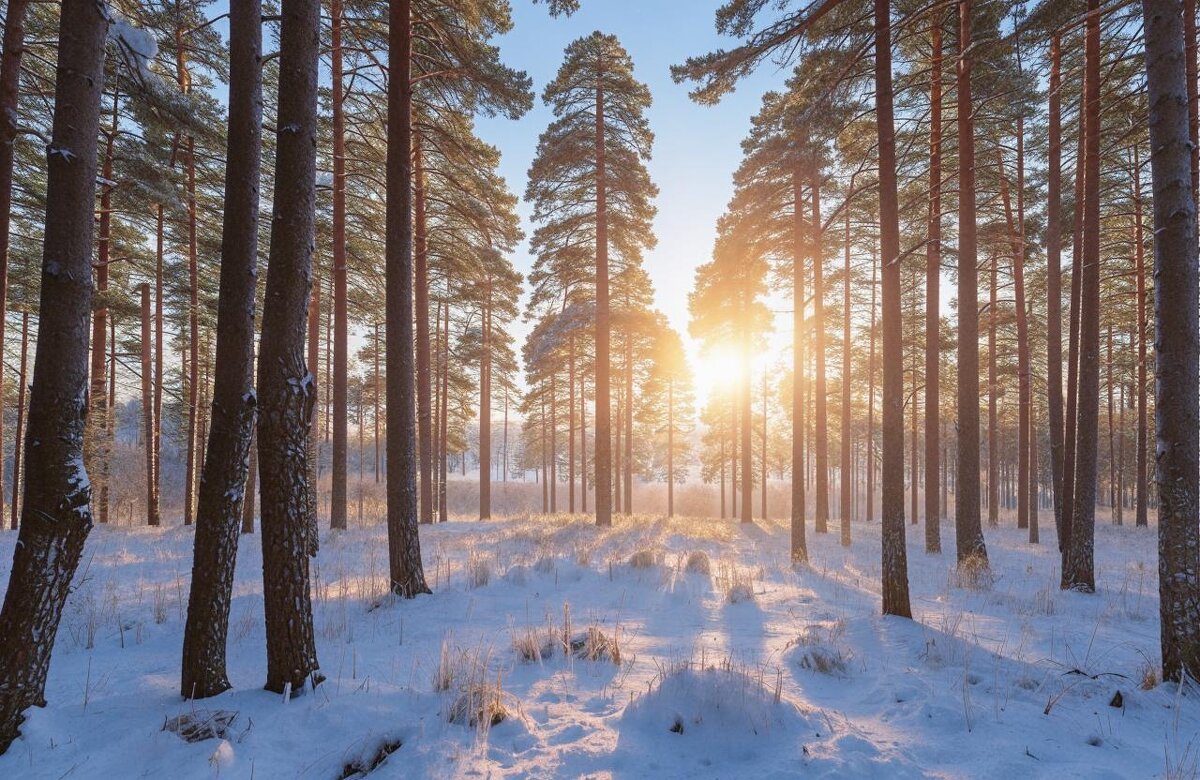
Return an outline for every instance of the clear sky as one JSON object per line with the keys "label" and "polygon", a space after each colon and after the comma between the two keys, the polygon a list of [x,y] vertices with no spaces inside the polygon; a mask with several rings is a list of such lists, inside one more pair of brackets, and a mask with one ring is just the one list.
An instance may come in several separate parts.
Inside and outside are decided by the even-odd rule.
{"label": "clear sky", "polygon": [[[650,87],[654,101],[648,118],[656,139],[649,173],[660,190],[654,227],[659,246],[646,257],[646,268],[655,284],[656,304],[685,337],[688,319],[687,299],[696,266],[710,259],[716,222],[731,194],[731,176],[741,159],[740,143],[765,91],[781,86],[787,74],[768,63],[716,107],[698,106],[687,97],[688,86],[673,83],[668,68],[692,55],[735,44],[733,40],[716,35],[713,15],[722,0],[583,0],[581,11],[567,19],[549,17],[545,5],[535,5],[529,0],[513,0],[514,30],[499,40],[504,63],[529,73],[538,96],[533,110],[519,121],[480,119],[479,134],[503,152],[501,169],[514,193],[522,195],[539,136],[553,116],[539,99],[545,84],[555,76],[568,43],[596,30],[617,35],[634,60],[636,76]],[[522,273],[527,272],[533,261],[523,244],[513,262]],[[527,204],[518,207],[527,233],[532,232]],[[524,340],[524,327],[518,331],[518,340]]]}

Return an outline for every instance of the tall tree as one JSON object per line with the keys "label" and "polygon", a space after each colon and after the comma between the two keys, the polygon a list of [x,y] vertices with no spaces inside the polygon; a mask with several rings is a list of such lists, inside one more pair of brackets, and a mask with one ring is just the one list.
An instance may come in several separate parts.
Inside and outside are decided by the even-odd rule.
{"label": "tall tree", "polygon": [[537,155],[530,169],[526,199],[533,203],[534,221],[540,223],[532,239],[534,253],[556,266],[594,259],[595,325],[595,444],[594,463],[597,525],[611,525],[613,473],[610,375],[611,371],[610,252],[618,273],[628,266],[640,264],[641,253],[655,244],[650,224],[655,213],[652,201],[657,192],[644,167],[654,141],[644,114],[651,102],[649,89],[634,77],[632,60],[615,36],[595,32],[568,45],[560,71],[543,92],[543,100],[554,111],[555,119],[539,139]]}
{"label": "tall tree", "polygon": [[[3,50],[0,54],[0,347],[4,344],[5,327],[7,317],[8,273],[15,144],[19,129],[16,123],[17,117],[21,67],[24,51],[24,25],[28,0],[8,0],[4,23]],[[3,361],[0,361],[0,453],[2,451],[4,416]],[[0,473],[0,518],[4,517],[3,475]],[[13,449],[20,447],[19,436]]]}
{"label": "tall tree", "polygon": [[[904,513],[903,349],[899,217],[896,174],[897,168],[894,124],[890,9],[888,0],[875,0],[875,103],[879,156],[879,211],[882,289],[883,362],[884,367],[882,436],[882,574],[884,614],[911,617],[908,587]],[[960,112],[964,97],[960,90]]]}
{"label": "tall tree", "polygon": [[981,526],[979,484],[979,452],[980,448],[978,349],[978,268],[976,206],[975,146],[971,86],[971,42],[973,0],[959,0],[959,39],[957,120],[959,169],[958,321],[957,375],[958,379],[957,418],[958,433],[955,484],[955,515],[957,559],[959,565],[987,566],[987,554]]}
{"label": "tall tree", "polygon": [[306,322],[313,275],[312,267],[315,230],[317,100],[320,0],[286,0],[281,4],[280,79],[276,141],[276,173],[261,341],[258,359],[258,462],[261,475],[261,521],[267,649],[267,689],[278,693],[320,683],[314,638],[309,581],[309,557],[316,554],[311,536],[307,444],[315,401],[314,379],[305,357]]}
{"label": "tall tree", "polygon": [[1197,220],[1191,165],[1192,145],[1188,117],[1188,86],[1184,67],[1185,51],[1179,0],[1143,0],[1153,190],[1156,347],[1155,423],[1157,439],[1156,475],[1160,501],[1158,511],[1160,619],[1163,678],[1171,680],[1200,679],[1200,493],[1197,488],[1200,459],[1195,433],[1200,422],[1200,334],[1197,329],[1199,276],[1198,269]]}
{"label": "tall tree", "polygon": [[225,658],[229,613],[256,404],[254,388],[254,352],[262,109],[261,48],[261,3],[257,0],[244,0],[230,6],[230,82],[224,218],[211,425],[198,502],[192,577],[184,639],[181,690],[185,698],[205,698],[229,689]]}
{"label": "tall tree", "polygon": [[416,449],[414,338],[414,289],[412,184],[412,106],[411,59],[413,35],[411,0],[389,0],[389,53],[387,163],[386,265],[387,399],[387,506],[390,588],[394,593],[409,598],[428,591],[422,566],[418,530],[417,454]]}
{"label": "tall tree", "polygon": [[1084,185],[1080,279],[1080,320],[1076,446],[1070,539],[1063,574],[1063,588],[1088,592],[1094,591],[1094,529],[1098,457],[1100,335],[1100,94],[1100,58],[1101,54],[1099,0],[1089,0],[1085,32],[1084,145]]}
{"label": "tall tree", "polygon": [[101,94],[103,89],[105,40],[110,22],[108,5],[90,0],[64,0],[61,8],[52,133],[47,152],[46,224],[56,226],[44,235],[38,336],[27,433],[27,459],[22,520],[0,619],[0,633],[6,638],[0,646],[0,752],[4,752],[18,735],[26,708],[43,705],[50,656],[68,592],[92,524],[91,487],[82,461],[88,375],[88,326],[93,297],[91,273]]}
{"label": "tall tree", "polygon": [[330,527],[343,530],[347,525],[347,462],[348,410],[347,406],[348,358],[348,330],[346,232],[346,134],[344,104],[343,0],[330,0],[331,39],[332,133],[333,176],[332,211],[333,246],[332,251],[334,333],[333,338],[333,421],[330,514]]}
{"label": "tall tree", "polygon": [[939,490],[940,451],[940,389],[941,327],[940,300],[942,209],[942,71],[943,53],[942,32],[943,14],[936,10],[931,17],[930,132],[928,241],[926,249],[925,328],[924,458],[925,522],[925,548],[927,553],[941,553]]}

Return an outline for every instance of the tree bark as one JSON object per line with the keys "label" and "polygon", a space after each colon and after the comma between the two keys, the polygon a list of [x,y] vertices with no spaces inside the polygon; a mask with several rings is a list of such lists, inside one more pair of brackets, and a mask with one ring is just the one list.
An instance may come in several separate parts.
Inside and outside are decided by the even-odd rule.
{"label": "tree bark", "polygon": [[925,361],[924,425],[925,431],[924,463],[925,511],[925,549],[927,553],[941,553],[939,495],[940,375],[940,285],[942,220],[941,209],[942,181],[941,177],[942,97],[942,15],[936,12],[932,25],[932,59],[930,83],[930,180],[928,242],[926,250]]}
{"label": "tree bark", "polygon": [[848,547],[851,543],[851,521],[853,501],[851,407],[851,264],[850,217],[848,208],[845,217],[843,287],[843,327],[841,379],[840,484],[840,516],[841,544]]}
{"label": "tree bark", "polygon": [[998,256],[993,254],[990,263],[989,286],[988,325],[987,335],[988,345],[988,426],[987,433],[988,467],[987,490],[988,523],[989,527],[997,527],[999,523],[1000,494],[1001,489],[999,433],[998,428],[998,385],[996,351],[998,296]]}
{"label": "tree bark", "polygon": [[[16,122],[20,84],[20,73],[24,50],[24,22],[28,4],[27,0],[8,0],[4,25],[3,50],[0,54],[0,345],[4,344],[7,313],[8,265],[15,143],[19,131]],[[2,451],[4,417],[3,361],[0,361],[0,455]],[[4,513],[3,474],[0,472],[0,524]],[[20,448],[20,436],[14,440],[14,452]],[[18,476],[14,473],[14,490]]]}
{"label": "tree bark", "polygon": [[1200,456],[1195,435],[1200,419],[1200,335],[1197,331],[1198,264],[1196,203],[1190,170],[1193,145],[1188,120],[1188,87],[1183,66],[1185,47],[1178,0],[1143,0],[1153,189],[1156,346],[1156,476],[1159,495],[1158,513],[1160,618],[1163,678],[1167,680],[1200,679],[1200,506],[1197,489]]}
{"label": "tree bark", "polygon": [[479,520],[489,519],[491,515],[491,409],[492,405],[491,390],[491,286],[488,282],[481,319],[482,343],[480,366],[479,452]]}
{"label": "tree bark", "polygon": [[[183,647],[180,694],[186,698],[207,698],[231,688],[225,666],[229,614],[256,402],[254,387],[254,352],[262,109],[261,68],[261,3],[257,0],[243,0],[230,6],[230,76],[228,133],[215,370],[211,425],[198,502],[192,577]],[[143,363],[150,361],[145,342],[149,328],[147,319],[143,327]],[[149,314],[149,288],[143,285],[143,310]]]}
{"label": "tree bark", "polygon": [[1146,277],[1143,226],[1143,207],[1141,181],[1141,164],[1138,144],[1133,144],[1133,185],[1136,293],[1137,324],[1135,336],[1137,340],[1137,419],[1135,469],[1135,522],[1138,527],[1148,526],[1148,455],[1149,451],[1147,397],[1148,390],[1147,333],[1147,308]]}
{"label": "tree bark", "polygon": [[826,361],[824,319],[823,250],[820,202],[820,172],[814,160],[810,190],[811,198],[811,245],[813,269],[813,289],[814,311],[813,317],[815,373],[815,468],[816,472],[815,499],[815,529],[817,533],[826,533],[828,529],[829,509],[828,430]]}
{"label": "tree bark", "polygon": [[426,188],[423,141],[419,134],[414,134],[414,208],[416,339],[417,407],[420,506],[420,523],[433,523],[432,449],[431,400],[429,309],[429,279],[426,214]]}
{"label": "tree bark", "polygon": [[391,591],[407,598],[429,592],[422,566],[418,528],[417,453],[415,409],[414,332],[413,204],[411,55],[413,38],[410,0],[389,0],[389,56],[387,170],[386,263],[387,373],[387,506]]}
{"label": "tree bark", "polygon": [[330,517],[330,528],[343,529],[347,528],[348,477],[347,472],[348,450],[348,319],[346,245],[346,212],[345,135],[342,28],[343,24],[343,0],[331,0],[331,58],[333,173],[332,214],[333,242],[332,251],[334,332],[332,350],[333,368],[332,463]]}
{"label": "tree bark", "polygon": [[186,166],[187,170],[189,316],[189,328],[188,351],[189,356],[188,377],[188,423],[186,460],[184,525],[193,523],[196,494],[196,457],[198,445],[199,344],[198,261],[196,198],[194,140],[190,135],[187,140]]}
{"label": "tree bark", "polygon": [[44,693],[51,652],[70,585],[92,525],[91,490],[83,463],[83,440],[87,410],[88,357],[88,326],[92,303],[93,212],[95,201],[100,104],[107,19],[104,7],[88,0],[64,0],[61,9],[52,137],[47,149],[46,224],[56,226],[44,235],[38,339],[30,404],[26,452],[28,459],[22,520],[0,619],[0,701],[0,754],[17,738],[25,709],[45,704]]}
{"label": "tree bark", "polygon": [[309,556],[315,553],[311,541],[308,459],[308,439],[312,434],[312,413],[315,402],[314,378],[305,359],[305,325],[313,274],[317,116],[317,84],[320,4],[318,0],[285,0],[281,7],[280,81],[288,87],[279,93],[276,180],[258,370],[258,444],[261,479],[261,521],[267,649],[267,690],[299,692],[310,680],[314,685],[320,682],[313,631],[309,583]]}
{"label": "tree bark", "polygon": [[[612,451],[610,372],[610,337],[607,190],[604,89],[602,79],[598,77],[595,113],[596,197],[596,296],[595,343],[595,419],[594,474],[596,522],[598,526],[610,526],[612,522]],[[599,74],[603,74],[603,61],[599,66]]]}
{"label": "tree bark", "polygon": [[107,362],[108,313],[106,294],[108,290],[108,267],[111,260],[111,249],[113,152],[118,131],[119,93],[114,89],[109,128],[100,129],[106,140],[101,170],[102,183],[98,219],[99,230],[97,260],[94,270],[95,291],[100,298],[92,314],[92,343],[89,396],[90,404],[85,445],[89,473],[94,475],[93,507],[97,521],[104,525],[108,523],[107,462],[109,457],[108,422],[109,416]]}
{"label": "tree bark", "polygon": [[1094,519],[1097,485],[1099,405],[1100,319],[1100,126],[1100,45],[1099,0],[1089,0],[1089,15],[1086,25],[1085,48],[1085,110],[1086,116],[1085,147],[1085,167],[1080,292],[1080,324],[1075,474],[1071,534],[1067,565],[1064,569],[1064,584],[1067,589],[1094,592]]}
{"label": "tree bark", "polygon": [[[1029,507],[1030,461],[1032,417],[1031,411],[1032,395],[1028,333],[1028,316],[1025,291],[1024,270],[1025,245],[1023,227],[1014,218],[1010,194],[1002,157],[998,160],[1001,193],[1012,250],[1018,361],[1018,441],[1017,498],[1018,528],[1029,528]],[[1023,120],[1019,118],[1017,143],[1018,155],[1018,202],[1021,198],[1020,191],[1023,184]]]}
{"label": "tree bark", "polygon": [[[958,378],[958,426],[955,495],[956,550],[958,565],[987,566],[987,553],[980,521],[979,482],[979,442],[978,319],[977,242],[974,137],[972,110],[970,49],[972,22],[972,0],[959,0],[960,30],[957,82],[958,96],[959,191],[958,346],[957,350]],[[889,329],[885,323],[885,336]]]}
{"label": "tree bark", "polygon": [[14,443],[11,512],[11,530],[18,530],[19,511],[21,507],[20,494],[22,471],[22,461],[24,450],[24,434],[26,405],[25,401],[28,387],[27,372],[29,317],[29,310],[22,310],[22,319],[20,363],[18,398],[16,413],[16,425]]}
{"label": "tree bark", "polygon": [[[793,208],[792,241],[793,267],[793,329],[792,449],[791,494],[791,557],[794,562],[807,562],[805,473],[804,428],[804,398],[803,381],[805,361],[804,349],[805,291],[803,260],[805,237],[803,217],[802,172],[797,162],[792,173],[792,202]],[[724,517],[724,484],[722,479],[722,517]]]}
{"label": "tree bark", "polygon": [[893,102],[890,6],[889,0],[875,0],[875,61],[876,113],[879,156],[879,210],[882,259],[883,356],[884,360],[882,541],[881,545],[882,609],[884,614],[910,618],[904,514],[903,332],[900,267],[900,240]]}
{"label": "tree bark", "polygon": [[1063,529],[1062,514],[1064,454],[1061,283],[1061,162],[1062,142],[1061,119],[1061,38],[1055,33],[1051,43],[1051,67],[1049,79],[1048,174],[1046,242],[1047,264],[1047,392],[1052,484],[1055,527],[1060,549],[1063,545]]}
{"label": "tree bark", "polygon": [[149,283],[140,286],[141,304],[141,372],[143,429],[145,440],[146,474],[146,501],[147,525],[156,526],[161,524],[156,487],[157,482],[152,442],[156,428],[153,404],[151,296]]}
{"label": "tree bark", "polygon": [[575,427],[575,400],[576,378],[575,363],[576,359],[575,336],[573,331],[568,340],[569,357],[568,362],[568,447],[568,510],[570,514],[575,514],[575,470],[576,466]]}
{"label": "tree bark", "polygon": [[[1082,268],[1083,201],[1086,176],[1085,157],[1086,112],[1081,109],[1079,127],[1074,188],[1075,199],[1073,221],[1072,280],[1069,322],[1067,388],[1064,452],[1063,484],[1061,566],[1063,587],[1065,587],[1073,523],[1077,448],[1077,412],[1079,393],[1078,377],[1079,365],[1080,299]],[[1081,107],[1087,99],[1081,95]]]}
{"label": "tree bark", "polygon": [[632,323],[625,339],[625,392],[624,415],[625,420],[624,491],[624,512],[628,515],[633,514],[633,412],[634,400],[633,383],[634,363],[632,342],[634,337]]}

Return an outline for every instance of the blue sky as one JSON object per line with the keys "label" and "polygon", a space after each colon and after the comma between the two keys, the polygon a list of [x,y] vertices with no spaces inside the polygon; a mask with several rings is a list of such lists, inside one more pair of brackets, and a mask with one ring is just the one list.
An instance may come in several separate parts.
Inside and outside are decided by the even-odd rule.
{"label": "blue sky", "polygon": [[[582,10],[568,19],[550,19],[544,5],[535,5],[529,0],[513,0],[514,30],[498,41],[505,64],[529,73],[539,98],[533,110],[519,121],[480,119],[479,134],[502,151],[502,171],[514,193],[523,194],[527,170],[536,150],[537,138],[553,116],[540,100],[541,91],[560,66],[565,47],[575,39],[597,30],[617,35],[634,60],[636,76],[650,87],[654,101],[648,118],[657,138],[649,170],[660,191],[655,231],[660,243],[646,258],[646,266],[655,286],[657,305],[686,337],[687,295],[692,286],[694,268],[710,258],[716,222],[731,194],[731,176],[740,159],[740,143],[765,91],[781,86],[787,74],[769,63],[716,107],[698,106],[687,97],[688,86],[673,84],[668,68],[693,55],[733,45],[733,40],[716,35],[713,15],[722,0],[584,0]],[[527,272],[533,262],[524,244],[513,259],[519,271]],[[527,233],[531,232],[528,207],[523,202],[519,208]]]}

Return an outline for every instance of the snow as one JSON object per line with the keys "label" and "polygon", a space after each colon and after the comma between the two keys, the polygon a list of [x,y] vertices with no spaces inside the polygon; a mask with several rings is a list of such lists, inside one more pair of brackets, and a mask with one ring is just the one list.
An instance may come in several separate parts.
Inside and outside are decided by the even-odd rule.
{"label": "snow", "polygon": [[[1173,685],[1141,686],[1158,657],[1156,530],[1097,524],[1097,593],[1060,592],[1056,549],[1028,545],[1016,528],[985,529],[994,576],[990,587],[958,588],[951,554],[926,556],[920,532],[908,534],[914,621],[879,616],[879,526],[855,523],[853,548],[841,548],[836,534],[809,534],[810,566],[791,567],[786,523],[620,518],[611,530],[556,516],[448,523],[420,529],[431,595],[407,602],[387,595],[387,539],[382,525],[325,534],[312,568],[315,633],[325,683],[284,697],[266,692],[260,537],[243,535],[229,623],[229,672],[235,689],[200,703],[178,697],[179,661],[191,564],[192,528],[95,528],[84,557],[91,561],[68,600],[50,671],[46,708],[31,709],[21,737],[0,760],[0,777],[335,778],[349,766],[370,768],[370,777],[1009,777],[1102,778],[1195,775],[1200,744],[1200,705]],[[173,719],[219,711],[237,713],[224,735],[191,743],[162,727]],[[503,709],[504,718],[450,717],[477,702]],[[1,533],[0,581],[6,581],[17,534]],[[614,643],[620,655],[588,652],[588,638]],[[630,565],[646,549],[654,552],[652,566]],[[952,527],[942,541],[952,551]]]}

